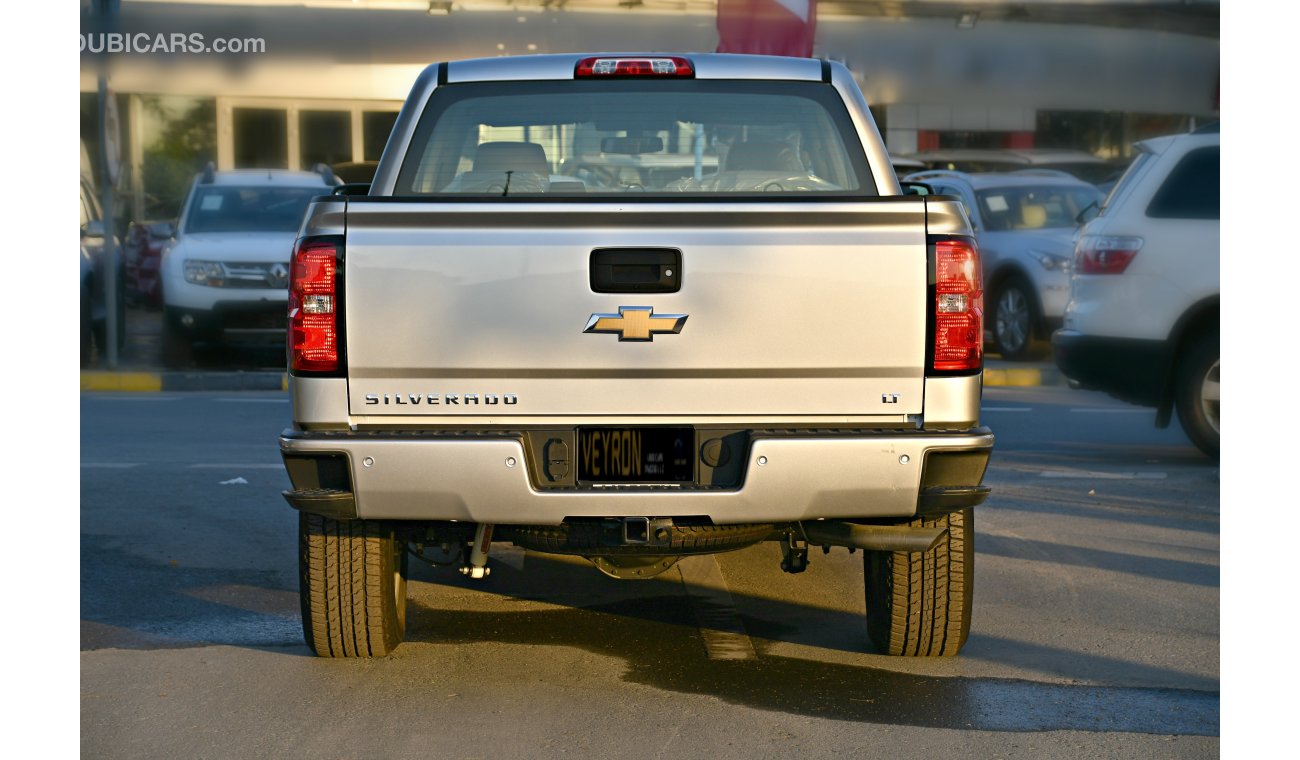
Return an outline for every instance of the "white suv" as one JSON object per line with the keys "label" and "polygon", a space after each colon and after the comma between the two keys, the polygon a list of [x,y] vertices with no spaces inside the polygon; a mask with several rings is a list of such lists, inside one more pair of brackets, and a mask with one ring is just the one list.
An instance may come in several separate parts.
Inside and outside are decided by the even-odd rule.
{"label": "white suv", "polygon": [[170,368],[190,365],[195,342],[259,343],[286,340],[289,267],[293,247],[306,207],[313,197],[330,194],[338,181],[327,167],[317,173],[275,170],[242,170],[215,172],[211,167],[196,178],[183,207],[175,240],[164,249],[161,267],[164,301],[162,344],[163,363]]}
{"label": "white suv", "polygon": [[1124,400],[1157,408],[1156,425],[1167,426],[1174,408],[1187,435],[1207,455],[1219,455],[1219,205],[1220,137],[1217,123],[1190,133],[1153,139],[1136,144],[1140,153],[1101,208],[1098,216],[1082,228],[1076,247],[1069,300],[1062,328],[1053,335],[1054,358],[1064,374],[1078,387],[1101,390]]}

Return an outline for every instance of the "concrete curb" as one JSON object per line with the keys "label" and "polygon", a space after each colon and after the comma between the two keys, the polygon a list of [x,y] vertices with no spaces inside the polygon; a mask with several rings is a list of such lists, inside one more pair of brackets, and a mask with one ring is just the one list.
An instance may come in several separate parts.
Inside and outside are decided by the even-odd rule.
{"label": "concrete curb", "polygon": [[1050,386],[1067,386],[1068,382],[1057,368],[1009,367],[998,367],[996,368],[985,368],[983,375],[983,386],[988,387],[1027,387]]}
{"label": "concrete curb", "polygon": [[[287,373],[270,371],[203,372],[142,372],[82,371],[80,385],[82,391],[107,392],[210,391],[282,391],[288,388]],[[1068,383],[1056,368],[1014,367],[991,367],[984,370],[983,383],[985,387],[1018,387],[1063,386]]]}
{"label": "concrete curb", "polygon": [[288,389],[287,373],[270,371],[232,372],[134,372],[82,371],[81,376],[81,391],[133,392],[188,391],[281,391]]}

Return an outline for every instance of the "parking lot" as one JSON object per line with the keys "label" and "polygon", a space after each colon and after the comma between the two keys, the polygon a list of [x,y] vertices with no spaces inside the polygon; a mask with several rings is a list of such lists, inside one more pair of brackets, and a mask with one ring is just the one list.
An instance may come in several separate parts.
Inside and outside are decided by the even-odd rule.
{"label": "parking lot", "polygon": [[407,642],[388,659],[346,662],[315,659],[301,641],[294,544],[295,514],[278,495],[287,485],[274,440],[288,420],[287,396],[278,392],[82,394],[81,719],[83,753],[98,756],[172,757],[181,756],[590,756],[617,748],[628,757],[921,756],[958,753],[981,757],[1213,757],[1219,753],[1219,472],[1176,429],[1154,430],[1150,411],[1058,386],[985,389],[983,413],[999,440],[986,480],[994,494],[977,512],[976,588],[971,639],[959,658],[898,660],[866,653],[861,558],[842,549],[813,554],[807,573],[784,575],[774,544],[688,562],[652,581],[613,581],[585,562],[494,546],[489,579],[469,582],[450,569],[413,565]]}

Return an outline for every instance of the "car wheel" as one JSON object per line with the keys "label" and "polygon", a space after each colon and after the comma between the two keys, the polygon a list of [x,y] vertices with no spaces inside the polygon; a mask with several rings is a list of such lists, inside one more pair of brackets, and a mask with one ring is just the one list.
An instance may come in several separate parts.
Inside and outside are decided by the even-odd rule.
{"label": "car wheel", "polygon": [[886,655],[919,657],[956,655],[968,637],[972,605],[974,550],[973,509],[969,507],[946,515],[916,518],[909,524],[914,527],[945,527],[949,533],[927,552],[894,552],[868,551],[863,554],[868,635],[878,651]]}
{"label": "car wheel", "polygon": [[161,339],[162,361],[165,368],[172,369],[182,369],[190,367],[193,362],[193,344],[190,338],[175,327],[171,325],[169,320],[164,316]]}
{"label": "car wheel", "polygon": [[1013,277],[1000,285],[996,292],[993,308],[993,334],[996,350],[1004,359],[1017,361],[1029,358],[1032,353],[1034,332],[1040,320],[1032,287],[1027,281],[1020,277]]}
{"label": "car wheel", "polygon": [[299,540],[300,598],[304,638],[309,647],[320,657],[378,657],[388,655],[405,639],[408,560],[405,541],[389,526],[377,521],[361,520],[340,521],[314,514],[299,513]]}
{"label": "car wheel", "polygon": [[1194,343],[1181,361],[1175,383],[1175,402],[1180,422],[1184,430],[1194,444],[1209,456],[1218,458],[1220,443],[1219,417],[1220,405],[1220,372],[1219,333],[1215,331]]}

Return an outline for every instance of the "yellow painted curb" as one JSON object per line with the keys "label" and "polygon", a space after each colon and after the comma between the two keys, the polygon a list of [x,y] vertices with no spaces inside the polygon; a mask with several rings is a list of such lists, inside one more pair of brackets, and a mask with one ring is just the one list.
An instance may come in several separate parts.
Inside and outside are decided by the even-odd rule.
{"label": "yellow painted curb", "polygon": [[162,387],[162,378],[160,374],[156,373],[122,372],[81,372],[80,387],[82,391],[160,391]]}
{"label": "yellow painted curb", "polygon": [[1042,385],[1043,379],[1041,370],[1030,368],[1013,368],[1009,369],[985,369],[983,375],[983,385],[991,387],[1030,387]]}

